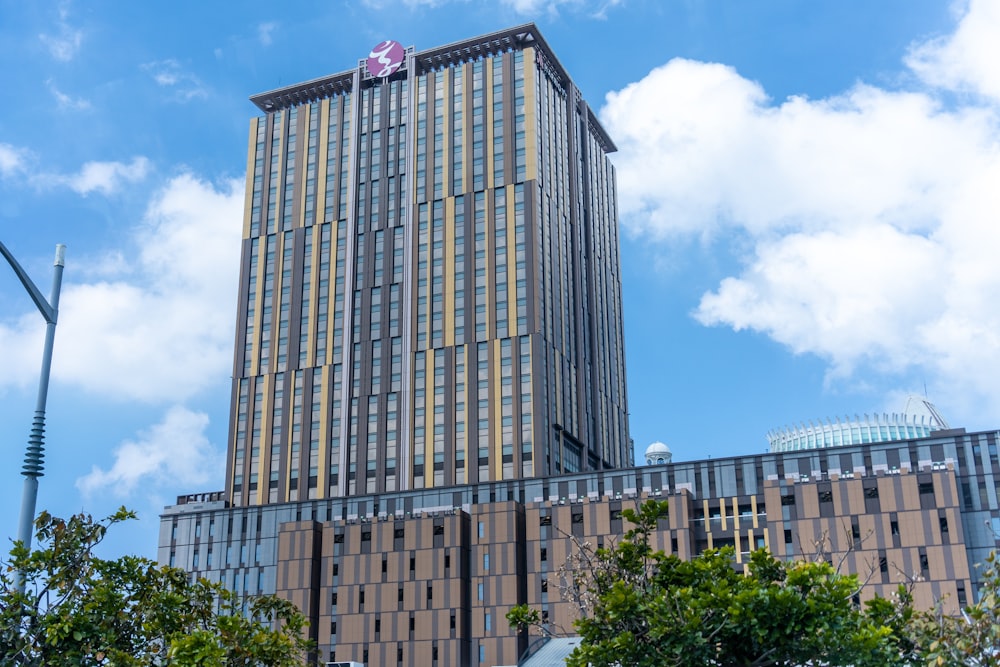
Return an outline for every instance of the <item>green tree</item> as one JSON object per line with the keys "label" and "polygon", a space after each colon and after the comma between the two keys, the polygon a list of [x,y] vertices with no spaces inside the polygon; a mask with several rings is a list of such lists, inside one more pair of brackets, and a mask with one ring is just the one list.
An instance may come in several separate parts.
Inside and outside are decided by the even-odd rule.
{"label": "green tree", "polygon": [[962,665],[974,667],[1000,667],[1000,573],[1000,565],[995,551],[990,553],[983,565],[982,582],[979,601],[964,607],[959,615],[945,614],[942,600],[933,610],[915,614],[912,624],[913,638],[919,647],[920,659],[916,664],[931,665]]}
{"label": "green tree", "polygon": [[[650,500],[636,510],[625,510],[622,515],[634,525],[614,547],[576,554],[562,574],[561,589],[581,612],[574,625],[582,641],[566,663],[571,667],[649,667],[710,665],[749,667],[809,665],[905,665],[906,641],[897,631],[905,627],[906,604],[877,603],[864,610],[852,601],[861,587],[856,576],[839,574],[827,562],[781,562],[762,550],[752,553],[746,574],[733,568],[733,549],[709,550],[688,561],[651,549],[650,539],[668,504]],[[542,626],[538,611],[519,605],[506,616],[513,626]]]}
{"label": "green tree", "polygon": [[[97,558],[93,549],[103,540],[109,526],[136,517],[124,508],[101,522],[81,513],[65,521],[43,512],[36,521],[38,549],[30,552],[16,542],[8,561],[0,566],[0,667],[48,667],[106,665],[137,667],[157,665],[195,665],[206,667],[242,665],[283,667],[302,664],[313,644],[304,638],[305,618],[293,604],[271,595],[242,599],[216,583],[202,579],[192,580],[186,572],[131,555],[112,560]],[[16,592],[16,577],[25,577],[25,593]]]}

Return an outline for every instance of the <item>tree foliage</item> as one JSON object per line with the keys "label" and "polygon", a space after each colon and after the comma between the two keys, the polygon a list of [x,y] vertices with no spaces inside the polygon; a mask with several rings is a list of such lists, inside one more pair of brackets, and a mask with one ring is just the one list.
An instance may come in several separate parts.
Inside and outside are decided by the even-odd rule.
{"label": "tree foliage", "polygon": [[[93,549],[103,540],[109,526],[136,517],[124,508],[101,522],[81,513],[65,521],[43,512],[36,521],[38,549],[30,552],[16,542],[8,561],[0,566],[0,667],[107,665],[141,667],[156,665],[197,665],[203,667],[242,665],[282,667],[303,664],[311,643],[304,638],[305,618],[291,602],[270,595],[242,599],[219,584],[202,579],[192,581],[186,572],[133,555],[107,561],[96,556]],[[18,593],[15,586],[18,577],[24,577],[25,593]]]}
{"label": "tree foliage", "polygon": [[982,583],[978,602],[964,607],[960,615],[945,614],[941,603],[933,610],[915,614],[913,622],[913,634],[915,642],[919,645],[920,663],[930,666],[943,665],[963,665],[975,667],[1000,667],[1000,573],[1000,566],[996,552],[992,552],[983,564]]}
{"label": "tree foliage", "polygon": [[[857,576],[839,574],[826,562],[781,562],[762,550],[752,553],[746,574],[733,568],[733,549],[709,550],[688,561],[651,549],[650,539],[659,519],[666,515],[667,503],[649,500],[636,510],[623,510],[623,516],[635,525],[616,546],[576,556],[578,560],[562,573],[561,589],[577,606],[581,616],[574,623],[582,641],[567,662],[570,667],[648,667],[709,665],[749,667],[809,665],[905,665],[910,646],[901,631],[908,624],[908,601],[876,601],[863,609],[853,602],[860,586]],[[507,615],[514,626],[543,626],[537,611],[520,605]]]}

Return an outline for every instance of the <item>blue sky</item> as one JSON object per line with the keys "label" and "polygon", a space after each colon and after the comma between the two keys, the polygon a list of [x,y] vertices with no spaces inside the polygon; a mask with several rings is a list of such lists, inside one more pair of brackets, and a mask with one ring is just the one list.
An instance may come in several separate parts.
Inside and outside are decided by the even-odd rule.
{"label": "blue sky", "polygon": [[[911,0],[735,1],[711,0],[505,0],[497,3],[439,0],[273,3],[222,3],[0,2],[0,53],[5,99],[0,108],[0,236],[47,294],[55,243],[69,246],[49,401],[46,476],[41,480],[39,506],[60,514],[85,511],[102,516],[125,503],[143,518],[112,535],[108,550],[155,554],[158,511],[180,493],[222,489],[243,184],[252,94],[348,69],[384,38],[422,49],[534,20],[617,142],[631,429],[639,453],[653,440],[668,442],[678,460],[763,452],[767,430],[814,418],[901,410],[907,394],[926,391],[952,424],[976,430],[1000,428],[1000,186],[1000,3]],[[0,266],[0,450],[2,465],[0,535],[14,535],[22,481],[19,471],[33,410],[44,323],[8,268]]]}

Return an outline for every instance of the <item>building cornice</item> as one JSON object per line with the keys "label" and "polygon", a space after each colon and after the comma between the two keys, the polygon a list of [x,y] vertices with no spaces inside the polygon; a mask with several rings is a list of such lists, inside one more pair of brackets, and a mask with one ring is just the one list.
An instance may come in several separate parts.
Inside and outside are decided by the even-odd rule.
{"label": "building cornice", "polygon": [[[543,64],[556,83],[565,90],[570,86],[571,78],[535,24],[527,23],[484,35],[428,49],[414,54],[415,75],[492,56],[509,51],[532,47],[538,51],[543,59]],[[262,111],[267,113],[314,101],[351,91],[354,71],[353,69],[253,95],[249,99]],[[607,152],[613,152],[617,149],[593,112],[588,110],[587,124],[592,128],[602,147]],[[402,70],[395,76],[402,76]]]}

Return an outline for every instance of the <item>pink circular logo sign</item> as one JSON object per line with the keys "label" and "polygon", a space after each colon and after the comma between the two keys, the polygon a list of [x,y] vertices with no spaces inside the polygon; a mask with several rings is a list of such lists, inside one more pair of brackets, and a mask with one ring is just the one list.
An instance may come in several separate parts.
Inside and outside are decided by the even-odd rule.
{"label": "pink circular logo sign", "polygon": [[405,49],[397,41],[387,40],[375,46],[371,51],[366,62],[367,68],[371,76],[381,78],[388,77],[399,69],[403,62],[405,55]]}

